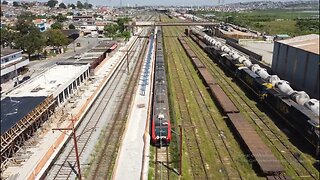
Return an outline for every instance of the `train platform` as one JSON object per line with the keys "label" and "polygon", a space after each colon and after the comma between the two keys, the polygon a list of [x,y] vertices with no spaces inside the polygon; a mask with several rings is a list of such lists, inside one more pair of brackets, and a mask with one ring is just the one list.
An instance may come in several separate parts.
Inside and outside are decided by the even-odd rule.
{"label": "train platform", "polygon": [[150,137],[149,134],[149,118],[151,111],[150,107],[152,98],[151,92],[153,79],[153,72],[154,52],[153,47],[155,47],[153,39],[148,42],[153,42],[148,45],[148,52],[146,55],[139,83],[135,97],[133,102],[131,106],[131,111],[128,118],[122,142],[121,143],[119,152],[114,169],[113,178],[111,178],[117,180],[128,179],[147,179],[148,174]]}
{"label": "train platform", "polygon": [[62,128],[71,127],[72,124],[71,117],[76,117],[75,126],[76,126],[94,101],[95,97],[98,95],[102,88],[110,77],[125,54],[123,50],[130,46],[136,37],[133,37],[125,44],[111,57],[106,58],[100,65],[94,76],[92,76],[84,83],[80,86],[78,92],[74,94],[74,96],[70,98],[66,104],[56,110],[55,114],[50,117],[48,121],[44,124],[42,128],[37,131],[34,137],[28,140],[25,144],[16,154],[13,162],[11,162],[6,170],[2,173],[1,178],[14,179],[39,179],[40,177],[45,171],[54,158],[59,152],[68,139],[71,131],[61,132],[57,130],[52,131],[53,128]]}

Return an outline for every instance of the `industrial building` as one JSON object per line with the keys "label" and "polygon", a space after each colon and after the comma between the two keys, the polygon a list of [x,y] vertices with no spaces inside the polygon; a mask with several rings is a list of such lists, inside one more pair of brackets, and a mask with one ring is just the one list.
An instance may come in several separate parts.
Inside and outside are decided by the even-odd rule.
{"label": "industrial building", "polygon": [[274,47],[272,65],[272,69],[273,73],[278,75],[282,79],[284,79],[290,82],[292,87],[298,90],[302,90],[308,93],[310,97],[314,98],[319,99],[319,61],[320,63],[319,54],[319,35],[311,34],[309,35],[300,36],[289,39],[274,42]]}
{"label": "industrial building", "polygon": [[54,111],[56,107],[65,103],[67,99],[71,97],[79,88],[78,88],[89,76],[89,64],[85,65],[55,65],[47,71],[31,79],[14,90],[1,99],[1,168],[28,138],[29,139],[36,131],[48,118]]}
{"label": "industrial building", "polygon": [[1,48],[1,83],[7,82],[8,81],[13,78],[18,76],[18,75],[24,68],[26,66],[29,64],[29,59],[22,56],[22,50],[13,49],[9,48]]}

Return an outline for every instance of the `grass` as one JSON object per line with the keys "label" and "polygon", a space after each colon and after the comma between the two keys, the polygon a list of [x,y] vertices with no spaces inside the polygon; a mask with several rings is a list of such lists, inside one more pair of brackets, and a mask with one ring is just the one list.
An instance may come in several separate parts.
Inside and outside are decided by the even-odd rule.
{"label": "grass", "polygon": [[[225,120],[224,120],[220,114],[218,109],[217,108],[208,92],[204,89],[202,92],[206,103],[210,108],[210,113],[213,118],[214,121],[216,126],[219,130],[223,131],[225,136],[226,141],[225,142],[229,149],[232,159],[234,159],[236,164],[234,164],[234,168],[238,168],[240,175],[249,179],[253,177],[257,178],[255,172],[251,169],[251,165],[248,162],[245,156],[242,152],[239,145],[238,144],[235,140],[235,138],[230,130],[226,124]],[[198,77],[197,80],[197,85],[201,84],[202,82]],[[190,66],[190,68],[193,68],[192,64],[188,62],[188,66]],[[192,46],[190,47],[194,50],[195,50]],[[226,156],[228,155],[223,155]]]}
{"label": "grass", "polygon": [[[275,9],[273,10],[260,10],[237,12],[209,12],[216,15],[215,19],[224,22],[228,22],[245,27],[261,32],[265,32],[272,35],[279,34],[287,34],[293,36],[308,34],[314,33],[319,34],[319,10],[311,11],[291,10]],[[302,24],[298,24],[302,21],[308,21]],[[198,12],[199,15],[205,12]]]}
{"label": "grass", "polygon": [[92,169],[92,166],[93,164],[97,159],[96,160],[97,156],[95,156],[99,153],[104,143],[103,139],[104,135],[106,132],[106,128],[102,128],[102,129],[99,135],[98,140],[94,146],[93,152],[90,155],[88,165],[84,170],[84,171],[83,175],[85,179],[86,178],[89,176]]}
{"label": "grass", "polygon": [[148,176],[148,180],[150,180],[154,179],[155,171],[154,173],[155,169],[155,152],[154,148],[150,146],[150,150],[149,165]]}

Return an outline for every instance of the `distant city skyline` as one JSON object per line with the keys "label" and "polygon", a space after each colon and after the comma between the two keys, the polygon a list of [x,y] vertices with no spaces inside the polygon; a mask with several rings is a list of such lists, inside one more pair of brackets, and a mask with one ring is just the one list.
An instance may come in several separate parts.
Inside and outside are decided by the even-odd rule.
{"label": "distant city skyline", "polygon": [[[206,5],[219,5],[219,0],[121,0],[122,2],[122,6],[128,6],[126,5],[133,6],[137,5],[139,6],[150,5],[177,6],[195,6],[197,5],[201,6]],[[119,6],[120,4],[120,0],[88,0],[88,3],[95,5],[110,6]],[[220,4],[227,4],[239,2],[249,2],[258,1],[256,0],[220,0]],[[66,4],[73,3],[75,4],[78,0],[64,0],[62,1]],[[294,0],[270,0],[273,1],[280,1],[285,2],[292,1]],[[16,0],[19,1],[34,1],[32,0]],[[48,0],[37,0],[41,2],[45,2]],[[83,3],[87,1],[85,0],[79,0]],[[13,0],[8,0],[11,1],[15,1]]]}

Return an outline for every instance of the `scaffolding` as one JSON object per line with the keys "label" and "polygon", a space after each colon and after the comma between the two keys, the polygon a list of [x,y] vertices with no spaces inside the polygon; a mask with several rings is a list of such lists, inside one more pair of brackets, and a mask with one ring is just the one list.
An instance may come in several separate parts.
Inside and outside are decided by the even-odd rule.
{"label": "scaffolding", "polygon": [[32,137],[32,136],[37,130],[48,118],[54,111],[54,108],[57,106],[56,101],[53,97],[53,95],[51,95],[48,97],[35,108],[20,120],[12,127],[3,134],[1,136],[1,172],[3,172],[11,158],[21,147],[25,141]]}

